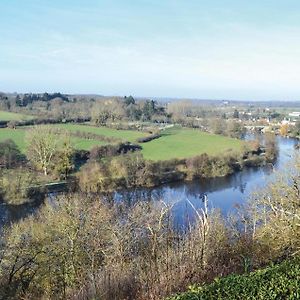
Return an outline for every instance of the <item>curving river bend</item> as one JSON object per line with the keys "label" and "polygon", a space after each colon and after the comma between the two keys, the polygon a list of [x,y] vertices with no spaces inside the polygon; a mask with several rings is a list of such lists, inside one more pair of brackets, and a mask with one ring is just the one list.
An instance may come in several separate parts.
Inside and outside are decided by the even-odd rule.
{"label": "curving river bend", "polygon": [[[189,182],[178,182],[164,185],[152,188],[141,188],[116,192],[112,195],[113,201],[126,201],[129,205],[138,201],[155,201],[162,200],[167,203],[173,204],[173,213],[176,224],[180,225],[191,219],[194,213],[190,202],[197,208],[201,208],[203,204],[201,198],[203,194],[207,195],[209,208],[219,208],[223,214],[234,213],[237,205],[242,204],[248,199],[253,190],[265,186],[272,176],[274,169],[284,171],[286,164],[291,160],[295,150],[294,146],[299,142],[297,140],[280,137],[277,138],[279,153],[277,160],[274,166],[270,165],[258,168],[246,168],[241,171],[225,177],[203,180],[197,180]],[[36,211],[40,204],[31,203],[17,206],[0,203],[0,228],[4,225],[22,218]],[[253,136],[248,136],[247,140],[253,138]]]}
{"label": "curving river bend", "polygon": [[[156,201],[160,200],[173,205],[173,213],[176,224],[181,225],[192,218],[194,214],[194,210],[190,203],[197,209],[203,207],[202,197],[205,193],[208,198],[208,208],[219,208],[224,215],[231,213],[235,213],[238,205],[245,203],[253,191],[266,185],[273,175],[275,170],[284,171],[285,167],[292,158],[295,151],[295,145],[299,142],[295,139],[287,138],[276,136],[279,150],[278,157],[274,165],[270,164],[263,167],[253,168],[246,168],[241,171],[225,177],[202,180],[204,179],[187,182],[179,182],[168,184],[153,188],[142,188],[114,193],[114,201],[126,201],[130,204],[139,201]],[[254,138],[253,134],[246,137],[249,140]],[[258,136],[262,139],[262,135]]]}

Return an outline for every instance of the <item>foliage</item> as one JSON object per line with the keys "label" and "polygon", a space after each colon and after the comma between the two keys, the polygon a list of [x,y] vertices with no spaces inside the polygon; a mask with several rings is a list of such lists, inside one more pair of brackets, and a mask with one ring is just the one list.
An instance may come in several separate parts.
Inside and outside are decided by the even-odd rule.
{"label": "foliage", "polygon": [[289,131],[289,127],[288,124],[285,124],[281,125],[281,126],[279,131],[281,136],[287,136]]}
{"label": "foliage", "polygon": [[[141,154],[125,155],[108,160],[108,164],[91,162],[83,168],[89,168],[88,172],[82,173],[86,194],[69,194],[58,199],[54,205],[47,205],[35,216],[15,224],[5,232],[0,249],[0,294],[12,299],[55,299],[60,298],[75,299],[160,299],[193,285],[192,291],[169,299],[281,299],[298,297],[300,264],[299,258],[267,269],[248,274],[249,271],[264,267],[271,262],[280,261],[291,256],[298,257],[300,248],[299,225],[299,161],[295,159],[295,164],[286,174],[257,195],[244,211],[240,211],[241,217],[237,223],[228,219],[223,219],[218,212],[208,211],[205,196],[202,210],[197,211],[191,203],[196,218],[187,220],[187,229],[183,232],[178,230],[172,217],[172,207],[160,202],[120,203],[105,203],[95,195],[102,188],[110,184],[107,180],[107,174],[128,178],[128,185],[140,184],[141,180],[151,178],[150,174],[165,172],[178,165],[179,161],[150,163],[142,159]],[[205,165],[208,157],[204,156],[194,162],[196,166]],[[113,189],[120,183],[117,180]],[[211,285],[202,285],[211,281]],[[243,275],[228,275],[247,273]],[[201,286],[194,286],[197,282]]]}
{"label": "foliage", "polygon": [[271,251],[265,251],[264,256],[262,256],[266,261],[276,259],[279,257],[298,254],[300,250],[300,208],[299,204],[300,194],[300,157],[294,157],[293,166],[286,166],[287,170],[286,174],[278,174],[275,182],[271,183],[258,193],[253,195],[253,199],[249,208],[251,224],[247,224],[253,231],[253,238],[266,248],[271,248]]}
{"label": "foliage", "polygon": [[141,151],[142,147],[138,145],[127,143],[121,143],[117,144],[100,146],[93,147],[90,151],[90,155],[89,155],[91,160],[99,160],[111,157],[116,156],[130,152]]}
{"label": "foliage", "polygon": [[238,119],[239,119],[239,111],[236,109],[235,109],[233,114],[233,118]]}
{"label": "foliage", "polygon": [[[237,153],[229,153],[224,155],[214,156],[209,156],[205,154],[187,159],[176,159],[164,161],[155,161],[145,160],[140,152],[130,153],[123,155],[113,152],[117,149],[111,147],[102,147],[94,149],[91,153],[91,162],[81,169],[77,176],[79,180],[79,185],[82,191],[89,192],[103,192],[105,189],[110,190],[124,188],[144,186],[153,186],[165,183],[186,179],[217,177],[224,176],[232,173],[233,171],[242,167],[239,161],[241,155]],[[111,150],[114,155],[118,154],[118,156],[111,156]]]}
{"label": "foliage", "polygon": [[272,162],[276,159],[278,151],[276,139],[275,134],[271,133],[266,133],[265,136],[265,146],[266,150],[265,152],[266,158],[268,162]]}
{"label": "foliage", "polygon": [[74,150],[71,144],[70,137],[67,135],[63,136],[61,147],[58,148],[55,153],[53,158],[54,172],[61,178],[66,179],[71,171],[74,169]]}
{"label": "foliage", "polygon": [[20,168],[16,169],[3,171],[0,177],[0,193],[6,203],[17,205],[18,204],[24,203],[24,201],[28,201],[30,190],[29,191],[30,186],[34,183],[35,179],[33,173],[28,170]]}
{"label": "foliage", "polygon": [[140,143],[144,143],[149,142],[155,139],[157,139],[161,137],[161,134],[157,133],[153,134],[152,134],[146,137],[144,137],[137,139],[137,142]]}
{"label": "foliage", "polygon": [[68,288],[81,285],[89,276],[94,276],[96,271],[103,265],[105,257],[104,249],[108,250],[109,242],[112,238],[109,223],[110,214],[102,204],[98,203],[83,202],[78,199],[72,199],[65,198],[55,208],[49,205],[45,207],[40,215],[35,218],[30,218],[15,225],[6,235],[6,248],[2,255],[0,271],[1,277],[1,293],[6,299],[10,296],[16,299],[29,292],[32,299],[39,299],[43,296],[49,299],[63,298]]}
{"label": "foliage", "polygon": [[7,140],[2,141],[4,142],[0,142],[0,169],[3,168],[10,168],[15,166],[19,164],[24,158],[14,141],[9,139]]}
{"label": "foliage", "polygon": [[196,286],[191,287],[189,291],[180,295],[174,296],[167,299],[170,300],[195,300],[228,299],[254,299],[262,299],[266,300],[277,299],[300,299],[300,262],[299,258],[288,260],[278,265],[268,267],[268,268],[244,275],[231,275],[227,277],[215,280],[212,284],[198,287]]}
{"label": "foliage", "polygon": [[299,139],[300,135],[300,121],[298,121],[294,124],[296,125],[292,127],[291,130],[291,136],[296,137],[298,137]]}
{"label": "foliage", "polygon": [[241,138],[242,136],[245,132],[245,130],[241,123],[236,121],[229,121],[227,124],[227,132],[226,132],[228,136],[235,138]]}
{"label": "foliage", "polygon": [[83,198],[79,195],[71,195],[59,199],[55,206],[47,204],[36,217],[29,218],[14,225],[5,232],[1,246],[0,275],[0,292],[5,298],[16,299],[58,299],[62,298],[95,299],[158,299],[174,290],[174,286],[185,285],[191,278],[198,280],[210,265],[223,265],[223,253],[227,246],[228,235],[219,215],[213,215],[211,219],[204,210],[188,233],[182,239],[172,223],[169,206],[162,203],[139,203],[128,209],[123,205],[115,205],[110,208],[101,201],[95,201],[95,196]]}
{"label": "foliage", "polygon": [[57,134],[55,128],[48,126],[37,126],[28,131],[26,137],[27,145],[27,156],[36,168],[42,170],[44,173],[44,175],[48,175],[49,169],[53,168],[54,161],[53,160],[55,153],[60,145],[61,141],[61,136]]}

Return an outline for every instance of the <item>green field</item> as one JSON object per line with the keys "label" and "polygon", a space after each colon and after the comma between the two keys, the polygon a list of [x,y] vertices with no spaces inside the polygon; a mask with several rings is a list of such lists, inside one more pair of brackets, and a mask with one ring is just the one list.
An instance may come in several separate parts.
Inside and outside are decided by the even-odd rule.
{"label": "green field", "polygon": [[[181,158],[192,157],[204,153],[211,155],[219,154],[231,150],[237,151],[241,149],[243,142],[239,140],[230,138],[223,136],[206,133],[196,129],[172,128],[162,132],[162,137],[153,141],[141,144],[143,148],[142,152],[145,158],[151,160],[166,160],[174,158]],[[83,131],[106,136],[117,138],[121,140],[136,143],[137,138],[148,135],[142,132],[129,130],[117,130],[104,127],[97,127],[73,124],[64,124],[62,125],[56,125],[62,128],[73,131]]]}
{"label": "green field", "polygon": [[164,132],[162,137],[147,143],[142,144],[143,148],[142,153],[146,159],[155,160],[165,160],[175,158],[183,158],[192,157],[201,154],[206,153],[209,155],[216,155],[230,150],[230,149],[238,151],[242,148],[243,142],[239,140],[217,135],[202,132],[196,129],[191,129],[175,128],[173,129],[169,129]]}
{"label": "green field", "polygon": [[4,111],[0,111],[0,121],[9,121],[13,120],[14,121],[29,120],[34,118],[33,116],[27,115],[16,113],[8,112]]}
{"label": "green field", "polygon": [[[26,145],[25,140],[26,130],[24,129],[17,129],[1,128],[0,131],[0,141],[10,139],[14,141],[22,152],[25,153],[26,149]],[[71,140],[73,146],[77,149],[88,150],[97,145],[102,145],[106,143],[96,140],[90,140],[74,137],[72,137]]]}
{"label": "green field", "polygon": [[120,130],[112,129],[105,127],[99,127],[83,125],[73,124],[62,124],[58,125],[54,125],[61,128],[72,131],[76,131],[89,132],[91,133],[115,138],[120,139],[120,141],[127,141],[135,143],[138,138],[148,135],[146,133],[137,131],[129,130]]}
{"label": "green field", "polygon": [[[238,151],[242,148],[243,142],[239,140],[217,135],[202,132],[196,129],[172,128],[162,132],[162,137],[146,143],[141,144],[143,148],[142,153],[146,159],[153,160],[166,160],[174,158],[184,158],[191,157],[205,153],[209,155],[217,155],[231,150]],[[106,128],[72,124],[65,124],[61,125],[53,125],[70,131],[83,131],[106,136],[117,138],[123,141],[129,141],[135,143],[137,138],[147,135],[146,133],[136,131],[124,130],[118,130]],[[0,129],[0,141],[7,139],[13,139],[23,153],[26,149],[25,140],[25,128],[11,129],[6,128],[4,129]],[[85,139],[76,137],[71,138],[74,148],[88,150],[97,145],[108,144],[102,141]]]}

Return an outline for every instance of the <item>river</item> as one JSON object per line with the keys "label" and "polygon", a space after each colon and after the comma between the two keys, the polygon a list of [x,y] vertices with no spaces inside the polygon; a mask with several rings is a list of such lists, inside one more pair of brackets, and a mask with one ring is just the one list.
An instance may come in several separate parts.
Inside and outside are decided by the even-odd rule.
{"label": "river", "polygon": [[[194,210],[193,205],[197,209],[203,207],[203,203],[202,198],[204,194],[207,196],[209,209],[219,209],[223,215],[234,214],[239,206],[248,200],[252,192],[266,185],[274,176],[274,171],[283,171],[291,159],[295,151],[295,145],[299,142],[294,139],[276,136],[279,152],[278,157],[274,165],[268,164],[267,166],[255,168],[246,168],[241,171],[225,177],[210,179],[204,179],[187,182],[178,182],[167,184],[153,188],[141,188],[114,193],[114,201],[127,201],[129,205],[138,201],[164,201],[165,203],[173,205],[173,214],[176,224],[181,225],[192,220],[194,215]],[[248,135],[247,140],[251,139],[259,137],[259,136]],[[260,138],[264,137],[260,134]]]}
{"label": "river", "polygon": [[[254,168],[246,168],[229,176],[220,178],[196,180],[188,182],[178,182],[167,184],[152,188],[141,188],[123,191],[114,193],[113,197],[114,201],[125,201],[130,205],[139,201],[157,201],[161,200],[169,204],[173,204],[173,213],[176,224],[181,225],[192,219],[194,212],[191,202],[195,208],[201,208],[203,204],[202,199],[203,194],[207,195],[209,209],[216,208],[220,209],[224,216],[230,213],[234,214],[238,206],[245,203],[253,191],[265,186],[269,180],[273,177],[274,170],[284,171],[287,164],[291,160],[295,150],[294,146],[299,142],[294,139],[283,138],[278,136],[277,138],[279,154],[274,166],[270,165],[264,167]],[[16,206],[0,203],[0,228],[4,225],[18,220],[36,211],[40,204],[33,203]],[[248,136],[248,140],[252,138],[252,136]]]}

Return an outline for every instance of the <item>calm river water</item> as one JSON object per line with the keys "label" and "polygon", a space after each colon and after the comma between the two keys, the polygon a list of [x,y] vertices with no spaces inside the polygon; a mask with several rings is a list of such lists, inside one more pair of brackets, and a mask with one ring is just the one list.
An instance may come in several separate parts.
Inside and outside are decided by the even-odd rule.
{"label": "calm river water", "polygon": [[[196,208],[200,208],[203,206],[202,197],[205,193],[208,198],[208,204],[209,208],[219,208],[224,215],[230,213],[234,214],[238,206],[245,203],[253,191],[265,186],[274,174],[274,170],[283,171],[295,152],[295,145],[299,142],[294,139],[285,138],[277,136],[277,140],[279,149],[279,155],[274,165],[270,164],[266,166],[257,168],[248,168],[229,176],[218,178],[203,180],[197,180],[189,182],[179,182],[168,184],[153,188],[146,188],[124,191],[115,193],[114,198],[117,201],[125,201],[133,203],[139,201],[157,201],[161,200],[165,202],[173,205],[173,214],[175,218],[175,222],[180,226],[193,218],[194,210],[190,203]],[[254,135],[248,135],[247,139],[253,139]],[[264,137],[260,134],[260,138]]]}
{"label": "calm river water", "polygon": [[[227,177],[204,180],[197,180],[189,182],[179,182],[168,184],[153,188],[142,188],[117,192],[113,195],[114,201],[126,201],[129,205],[138,201],[157,201],[162,200],[167,203],[173,204],[173,213],[175,218],[175,222],[179,225],[184,224],[186,220],[190,220],[193,215],[193,209],[190,202],[197,208],[202,207],[202,195],[207,194],[209,208],[219,208],[223,214],[234,213],[236,209],[237,205],[245,203],[249,197],[252,191],[264,186],[270,179],[275,170],[284,171],[286,165],[291,159],[295,151],[294,147],[298,140],[277,137],[279,149],[279,156],[274,166],[270,165],[260,168],[248,168]],[[0,228],[5,224],[21,219],[29,214],[34,212],[37,208],[37,204],[27,204],[16,206],[0,204]],[[253,138],[248,135],[248,139]]]}

